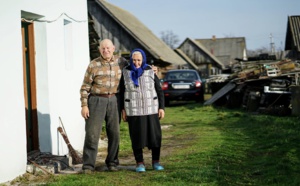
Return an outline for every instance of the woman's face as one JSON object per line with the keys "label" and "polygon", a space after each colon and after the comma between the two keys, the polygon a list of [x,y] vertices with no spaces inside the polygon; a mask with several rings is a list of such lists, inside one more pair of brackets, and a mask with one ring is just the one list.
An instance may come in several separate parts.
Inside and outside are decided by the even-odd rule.
{"label": "woman's face", "polygon": [[132,58],[133,64],[134,64],[136,68],[140,68],[142,64],[143,58],[141,54],[139,53],[135,53],[137,54],[133,54]]}

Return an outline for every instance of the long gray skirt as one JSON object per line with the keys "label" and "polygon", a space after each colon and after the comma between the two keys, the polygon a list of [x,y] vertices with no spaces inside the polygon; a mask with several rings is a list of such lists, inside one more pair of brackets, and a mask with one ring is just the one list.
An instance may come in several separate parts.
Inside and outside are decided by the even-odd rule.
{"label": "long gray skirt", "polygon": [[132,144],[132,149],[137,149],[147,147],[152,150],[152,147],[161,147],[162,135],[161,127],[160,122],[158,117],[158,113],[153,115],[139,116],[128,116],[127,119],[129,127],[129,132]]}

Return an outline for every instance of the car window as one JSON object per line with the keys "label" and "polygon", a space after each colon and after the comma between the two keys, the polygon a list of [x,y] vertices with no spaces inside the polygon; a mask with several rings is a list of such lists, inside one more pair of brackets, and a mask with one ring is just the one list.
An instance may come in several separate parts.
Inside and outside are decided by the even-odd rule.
{"label": "car window", "polygon": [[184,80],[191,79],[196,79],[197,77],[195,73],[193,72],[188,72],[184,71],[186,72],[172,72],[167,74],[166,79],[167,80],[175,80],[180,79]]}

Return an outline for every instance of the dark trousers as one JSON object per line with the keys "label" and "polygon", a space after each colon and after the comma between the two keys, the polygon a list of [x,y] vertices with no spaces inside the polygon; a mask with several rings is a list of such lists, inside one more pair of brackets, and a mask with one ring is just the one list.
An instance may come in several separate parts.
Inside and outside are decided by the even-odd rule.
{"label": "dark trousers", "polygon": [[83,164],[82,169],[89,169],[94,170],[96,161],[96,157],[98,152],[98,145],[102,128],[103,120],[106,124],[106,132],[108,139],[108,143],[107,156],[105,162],[108,165],[112,165],[110,164],[117,165],[118,163],[118,156],[120,136],[120,125],[119,127],[120,119],[120,113],[118,101],[118,96],[113,96],[109,98],[94,96],[90,96],[88,103],[90,117],[86,120],[85,131],[85,138],[83,152]]}
{"label": "dark trousers", "polygon": [[[143,155],[143,149],[141,148],[137,149],[133,149],[133,154],[134,152],[135,159],[137,163],[144,162]],[[160,159],[160,147],[154,147],[151,149],[152,157],[152,162],[159,161]]]}

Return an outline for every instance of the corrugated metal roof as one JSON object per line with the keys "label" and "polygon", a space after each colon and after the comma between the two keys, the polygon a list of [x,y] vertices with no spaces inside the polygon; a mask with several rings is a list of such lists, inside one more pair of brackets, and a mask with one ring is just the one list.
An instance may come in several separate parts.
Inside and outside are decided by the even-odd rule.
{"label": "corrugated metal roof", "polygon": [[198,42],[205,46],[206,49],[213,55],[217,57],[219,61],[220,61],[225,65],[230,65],[230,62],[235,62],[235,58],[243,58],[244,56],[244,50],[246,49],[246,45],[245,38],[243,37],[222,38],[217,38],[213,37],[214,38],[206,39],[196,39],[194,40]]}
{"label": "corrugated metal roof", "polygon": [[286,37],[285,50],[295,50],[299,52],[300,52],[300,16],[289,16],[288,19],[287,30]]}
{"label": "corrugated metal roof", "polygon": [[156,58],[169,63],[177,65],[183,65],[187,63],[166,44],[160,39],[152,33],[152,31],[147,28],[144,24],[133,15],[129,12],[105,1],[106,0],[96,0],[97,3],[110,15],[131,35],[150,53]]}

